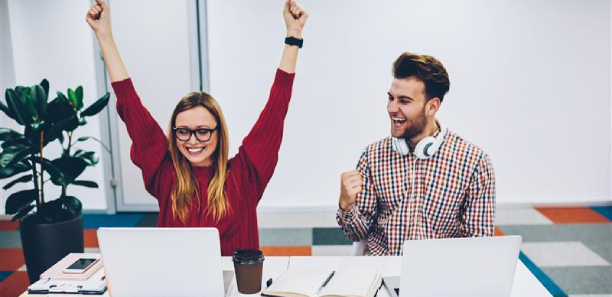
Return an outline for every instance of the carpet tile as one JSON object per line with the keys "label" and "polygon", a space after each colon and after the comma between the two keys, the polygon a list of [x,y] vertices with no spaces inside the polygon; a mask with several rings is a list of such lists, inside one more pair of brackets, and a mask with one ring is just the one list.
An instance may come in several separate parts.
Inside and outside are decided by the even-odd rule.
{"label": "carpet tile", "polygon": [[564,292],[568,294],[612,294],[612,270],[609,265],[606,267],[550,267],[542,268],[542,271],[547,274],[550,278],[554,279],[556,284],[563,289]]}
{"label": "carpet tile", "polygon": [[610,222],[610,220],[596,211],[588,207],[567,207],[565,208],[537,208],[535,209],[541,213],[556,224],[575,223],[606,223]]}
{"label": "carpet tile", "polygon": [[29,280],[26,272],[20,271],[16,271],[12,273],[2,281],[0,283],[0,297],[16,297],[23,293],[25,289],[30,285]]}
{"label": "carpet tile", "polygon": [[313,228],[313,245],[352,245],[353,243],[344,233],[341,228],[337,227],[335,228]]}
{"label": "carpet tile", "polygon": [[612,206],[595,206],[590,208],[597,212],[601,215],[612,221]]}
{"label": "carpet tile", "polygon": [[114,215],[98,214],[92,214],[83,216],[83,224],[85,229],[96,229],[102,227],[135,227],[142,219],[144,215],[142,214],[118,214]]}
{"label": "carpet tile", "polygon": [[560,267],[583,266],[605,266],[609,267],[610,263],[595,253],[586,246],[580,242],[531,242],[521,244],[521,249],[539,268],[548,267]]}
{"label": "carpet tile", "polygon": [[13,231],[13,230],[9,231],[0,232],[0,248],[21,248],[21,241],[20,234],[18,230]]}

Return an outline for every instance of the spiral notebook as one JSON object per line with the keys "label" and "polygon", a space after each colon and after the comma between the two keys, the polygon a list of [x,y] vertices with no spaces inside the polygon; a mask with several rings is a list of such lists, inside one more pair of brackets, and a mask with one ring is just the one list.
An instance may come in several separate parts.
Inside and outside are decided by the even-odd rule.
{"label": "spiral notebook", "polygon": [[[362,269],[336,270],[332,277],[323,288],[321,287],[330,275],[333,270],[325,269],[289,269],[276,280],[273,281],[272,285],[265,290],[261,295],[271,297],[370,297],[374,296],[380,287],[381,283],[381,278],[378,271]],[[320,287],[321,290],[317,294]]]}

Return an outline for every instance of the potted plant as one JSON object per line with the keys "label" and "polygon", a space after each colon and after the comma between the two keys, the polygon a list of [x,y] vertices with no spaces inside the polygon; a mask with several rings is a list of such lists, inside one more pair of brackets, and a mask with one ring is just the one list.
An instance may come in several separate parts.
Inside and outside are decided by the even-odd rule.
{"label": "potted plant", "polygon": [[[32,183],[32,188],[13,193],[6,199],[5,210],[7,214],[14,215],[12,221],[19,220],[22,247],[30,281],[34,283],[45,270],[71,252],[83,252],[82,205],[78,198],[68,195],[67,188],[70,184],[94,188],[99,187],[94,181],[78,180],[79,175],[89,166],[97,165],[99,159],[94,152],[74,148],[76,143],[96,138],[90,137],[73,138],[73,133],[78,127],[86,124],[86,118],[98,114],[108,103],[110,97],[108,93],[87,108],[83,108],[83,88],[68,89],[67,96],[57,91],[57,97],[48,103],[49,83],[45,78],[40,84],[29,87],[19,86],[5,91],[6,104],[0,102],[0,110],[23,127],[23,133],[0,126],[0,141],[2,150],[0,154],[0,179],[14,178],[2,188],[6,190],[19,183]],[[57,140],[62,146],[62,155],[52,160],[45,152],[45,146]],[[61,187],[61,194],[58,198],[45,196],[44,185],[49,182]]]}

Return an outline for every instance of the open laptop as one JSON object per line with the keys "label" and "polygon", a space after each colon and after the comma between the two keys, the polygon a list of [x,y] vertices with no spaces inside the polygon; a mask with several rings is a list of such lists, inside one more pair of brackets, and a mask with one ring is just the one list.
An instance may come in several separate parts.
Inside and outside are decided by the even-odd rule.
{"label": "open laptop", "polygon": [[402,263],[401,277],[383,277],[384,285],[390,297],[437,297],[441,296],[450,297],[510,297],[522,236],[497,236],[495,237],[480,237],[405,241],[404,246]]}
{"label": "open laptop", "polygon": [[217,229],[213,228],[99,228],[97,232],[99,244],[109,292],[114,297],[149,297],[162,296],[166,297],[213,296],[224,296],[224,288],[219,235]]}

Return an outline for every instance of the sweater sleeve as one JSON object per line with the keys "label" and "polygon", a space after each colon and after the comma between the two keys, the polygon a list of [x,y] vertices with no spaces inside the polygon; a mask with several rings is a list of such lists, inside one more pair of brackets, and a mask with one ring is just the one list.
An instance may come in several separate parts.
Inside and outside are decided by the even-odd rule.
{"label": "sweater sleeve", "polygon": [[250,176],[248,179],[255,182],[256,190],[255,195],[248,195],[249,199],[253,199],[256,205],[261,198],[264,190],[272,176],[278,161],[278,154],[282,140],[284,125],[284,120],[286,116],[292,92],[292,88],[295,74],[290,74],[285,72],[280,69],[277,69],[274,82],[270,92],[269,99],[255,124],[243,141],[235,158]]}
{"label": "sweater sleeve", "polygon": [[162,129],[144,106],[135,90],[130,78],[121,81],[112,83],[117,99],[117,111],[120,117],[126,125],[129,136],[132,141],[130,156],[134,164],[141,169],[145,187],[150,194],[156,196],[154,184],[154,179],[168,150],[168,142]]}

